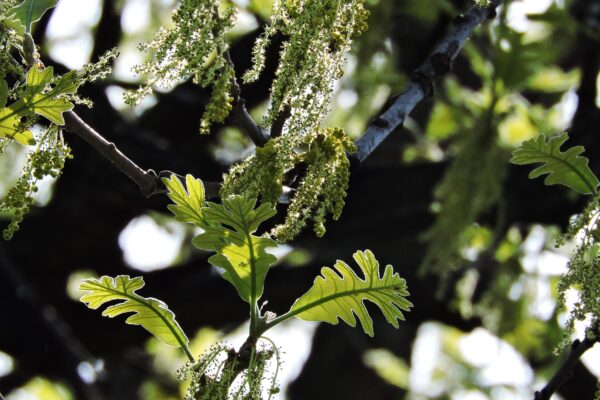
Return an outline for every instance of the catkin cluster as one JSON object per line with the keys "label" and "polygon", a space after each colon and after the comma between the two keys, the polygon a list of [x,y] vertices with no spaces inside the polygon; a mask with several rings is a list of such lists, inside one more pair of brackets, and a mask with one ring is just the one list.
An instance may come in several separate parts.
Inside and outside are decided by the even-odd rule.
{"label": "catkin cluster", "polygon": [[297,189],[296,193],[291,202],[284,223],[275,227],[273,233],[277,240],[284,242],[292,240],[298,235],[311,218],[313,222],[313,228],[317,236],[321,238],[325,233],[325,222],[327,214],[331,214],[333,219],[337,220],[341,215],[344,205],[349,182],[350,170],[350,163],[345,152],[353,152],[357,150],[351,139],[339,127],[320,130],[318,134],[305,137],[305,143],[308,147],[307,151],[298,158],[298,162],[306,164],[306,172]]}
{"label": "catkin cluster", "polygon": [[278,354],[278,350],[269,345],[264,345],[260,342],[249,355],[249,360],[242,360],[242,356],[231,347],[223,343],[219,343],[211,347],[194,363],[188,363],[177,372],[178,378],[183,381],[189,378],[190,382],[185,398],[187,400],[213,400],[217,399],[240,400],[261,400],[264,391],[270,395],[279,392],[276,380],[277,374],[280,367]]}
{"label": "catkin cluster", "polygon": [[0,202],[0,212],[7,213],[11,218],[9,225],[3,232],[3,240],[10,240],[18,229],[20,224],[34,202],[33,196],[38,190],[37,182],[47,176],[55,178],[59,176],[62,172],[66,159],[72,158],[70,149],[64,141],[62,134],[56,125],[51,125],[39,141],[36,149],[29,153],[27,161],[22,174],[15,184],[7,192]]}
{"label": "catkin cluster", "polygon": [[317,129],[313,134],[292,141],[288,136],[279,137],[271,140],[263,146],[256,149],[256,153],[231,169],[229,174],[225,176],[220,195],[226,197],[236,194],[252,197],[260,198],[263,203],[277,204],[282,192],[283,184],[294,183],[297,188],[291,200],[284,223],[275,227],[272,233],[279,242],[286,242],[295,238],[307,224],[309,220],[313,220],[315,233],[320,237],[325,233],[325,221],[328,213],[336,221],[341,215],[344,204],[350,176],[350,164],[346,153],[356,151],[355,145],[341,128]]}
{"label": "catkin cluster", "polygon": [[466,133],[457,154],[440,184],[436,187],[434,195],[439,205],[439,211],[435,224],[424,234],[424,239],[428,241],[427,255],[421,266],[424,273],[457,268],[462,260],[460,255],[461,239],[465,230],[474,223],[480,215],[490,209],[498,200],[502,192],[502,184],[507,171],[508,153],[496,143],[496,135],[493,130],[485,129],[480,122],[473,130]]}
{"label": "catkin cluster", "polygon": [[285,222],[272,232],[279,241],[292,240],[311,219],[314,223],[314,231],[320,236],[325,233],[324,223],[327,214],[331,214],[335,220],[340,216],[347,190],[349,174],[349,162],[345,153],[354,151],[354,146],[341,128],[323,129],[321,123],[329,110],[335,81],[342,76],[347,53],[350,49],[353,39],[365,30],[368,14],[363,5],[363,0],[275,0],[270,24],[256,43],[253,52],[254,67],[246,72],[243,78],[246,83],[257,80],[264,66],[266,50],[273,35],[280,32],[286,38],[282,46],[279,63],[271,89],[271,102],[263,124],[271,127],[282,116],[286,119],[281,135],[257,150],[256,154],[233,168],[225,178],[221,194],[225,196],[236,194],[261,197],[261,201],[276,204],[282,193],[282,185],[290,184],[297,188],[291,201]]}
{"label": "catkin cluster", "polygon": [[567,294],[570,289],[575,289],[578,294],[578,299],[574,304],[567,321],[563,340],[557,349],[558,352],[562,351],[571,343],[576,321],[585,321],[591,317],[590,329],[587,334],[595,334],[594,328],[598,326],[600,319],[600,227],[597,222],[600,215],[600,196],[596,195],[583,212],[572,219],[565,235],[558,240],[557,246],[562,245],[565,241],[575,239],[581,234],[581,241],[577,246],[570,259],[567,266],[567,272],[562,276],[558,286],[559,300],[559,307],[565,307]]}
{"label": "catkin cluster", "polygon": [[140,50],[152,53],[152,58],[145,63],[134,67],[133,71],[138,74],[148,76],[147,82],[136,91],[125,93],[125,101],[132,105],[139,103],[144,96],[152,92],[153,87],[170,88],[181,82],[191,78],[198,85],[212,90],[211,98],[201,119],[200,133],[208,133],[212,124],[224,121],[232,107],[233,99],[231,95],[233,74],[233,69],[227,59],[228,44],[225,37],[226,32],[233,26],[236,17],[235,8],[231,5],[221,5],[219,0],[182,0],[180,5],[172,14],[173,27],[169,28],[160,28],[151,42],[139,46]]}
{"label": "catkin cluster", "polygon": [[318,127],[328,110],[333,90],[333,83],[342,76],[346,53],[350,50],[353,39],[365,30],[368,14],[363,5],[363,0],[276,0],[274,3],[271,24],[257,42],[253,52],[254,67],[243,76],[244,82],[251,82],[257,80],[265,62],[265,52],[271,36],[280,31],[287,39],[283,44],[275,79],[271,88],[271,104],[265,120],[266,125],[272,124],[280,114],[286,110],[291,113],[286,127],[290,134],[296,135],[311,132]]}

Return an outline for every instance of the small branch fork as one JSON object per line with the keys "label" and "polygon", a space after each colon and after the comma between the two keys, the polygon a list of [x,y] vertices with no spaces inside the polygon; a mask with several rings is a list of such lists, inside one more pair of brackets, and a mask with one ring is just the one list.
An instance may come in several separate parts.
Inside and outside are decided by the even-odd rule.
{"label": "small branch fork", "polygon": [[550,400],[551,396],[558,390],[563,383],[572,377],[573,373],[573,369],[579,361],[581,356],[598,342],[597,338],[586,337],[583,341],[576,340],[572,343],[570,351],[558,370],[554,374],[553,376],[543,389],[535,392],[534,396],[534,400]]}
{"label": "small branch fork", "polygon": [[374,120],[363,135],[356,142],[357,152],[352,155],[355,161],[364,162],[375,149],[393,132],[404,123],[405,119],[420,101],[433,95],[435,86],[435,80],[452,69],[452,65],[469,37],[478,26],[488,19],[494,18],[496,14],[495,9],[501,4],[503,0],[492,0],[490,6],[485,8],[474,6],[463,16],[456,17],[452,28],[427,60],[412,74],[411,79],[406,89],[400,94],[386,111]]}

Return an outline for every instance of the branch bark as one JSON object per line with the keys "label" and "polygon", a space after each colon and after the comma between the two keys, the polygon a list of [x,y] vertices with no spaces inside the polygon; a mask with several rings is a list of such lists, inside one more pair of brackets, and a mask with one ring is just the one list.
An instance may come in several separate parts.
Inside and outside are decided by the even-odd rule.
{"label": "branch bark", "polygon": [[598,340],[587,337],[582,341],[576,340],[572,343],[570,352],[557,371],[543,389],[534,393],[534,400],[550,400],[551,396],[557,391],[564,382],[571,378],[573,369],[578,362],[581,356],[598,342]]}
{"label": "branch bark", "polygon": [[[245,101],[241,96],[241,89],[234,74],[232,81],[232,94],[234,98],[234,103],[230,118],[237,123],[244,133],[249,136],[256,146],[261,146],[267,143],[269,138],[251,116],[248,111],[245,105]],[[235,71],[234,65],[228,50],[226,53],[226,58],[233,70]]]}
{"label": "branch bark", "polygon": [[154,194],[164,192],[165,189],[155,171],[151,170],[144,170],[136,164],[119,150],[114,143],[110,142],[88,125],[75,113],[71,111],[65,114],[65,129],[70,132],[76,134],[93,147],[138,185],[143,194],[148,198]]}
{"label": "branch bark", "polygon": [[[76,134],[98,151],[98,152],[112,163],[122,172],[128,176],[131,180],[137,184],[144,196],[149,197],[153,195],[166,192],[166,189],[161,180],[162,177],[168,177],[173,173],[170,171],[162,171],[158,173],[151,169],[145,170],[139,166],[119,150],[113,142],[110,142],[86,123],[73,111],[64,114],[66,124],[65,129],[70,132]],[[205,187],[207,198],[213,198],[218,196],[220,184],[215,182],[205,182]]]}
{"label": "branch bark", "polygon": [[427,60],[412,74],[411,79],[406,89],[401,93],[387,110],[373,121],[364,134],[356,142],[357,152],[352,155],[353,160],[363,163],[374,150],[393,132],[404,123],[405,118],[414,109],[416,105],[424,99],[432,96],[434,91],[436,79],[450,71],[453,63],[467,40],[476,28],[485,21],[496,16],[495,9],[501,4],[503,0],[492,0],[490,6],[485,8],[474,6],[466,14],[455,19],[452,28]]}

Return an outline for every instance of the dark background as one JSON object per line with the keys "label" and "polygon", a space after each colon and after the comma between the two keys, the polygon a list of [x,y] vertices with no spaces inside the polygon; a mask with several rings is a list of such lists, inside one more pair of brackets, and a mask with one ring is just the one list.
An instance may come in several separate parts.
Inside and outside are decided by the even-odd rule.
{"label": "dark background", "polygon": [[[12,241],[0,244],[0,349],[15,358],[15,371],[0,379],[0,389],[5,394],[37,375],[65,383],[80,399],[140,399],[139,388],[145,380],[156,380],[168,393],[177,387],[154,371],[143,346],[149,335],[142,329],[126,327],[121,319],[109,320],[70,299],[64,289],[71,273],[83,267],[100,275],[139,274],[126,265],[116,238],[132,219],[152,211],[164,212],[168,203],[164,195],[143,198],[136,186],[79,138],[67,133],[66,138],[76,158],[69,161],[47,207],[33,209]],[[385,382],[361,361],[363,353],[370,348],[386,348],[407,361],[420,324],[435,320],[466,332],[483,325],[480,317],[463,318],[452,305],[453,289],[440,299],[433,296],[440,277],[419,277],[416,271],[427,249],[420,236],[435,220],[430,211],[433,189],[451,161],[403,163],[402,152],[415,143],[412,135],[400,129],[352,175],[346,207],[340,221],[329,223],[326,237],[318,240],[309,230],[291,245],[310,253],[310,262],[298,269],[283,264],[269,272],[264,298],[269,300],[269,308],[280,313],[309,286],[322,265],[332,265],[336,258],[349,260],[354,250],[370,248],[382,263],[392,263],[408,283],[414,308],[398,331],[387,324],[374,308],[375,338],[368,338],[360,329],[322,324],[317,330],[311,355],[302,373],[289,389],[290,399],[402,399],[406,391]],[[136,120],[125,118],[110,105],[105,93],[106,81],[85,86],[81,94],[95,101],[91,110],[79,106],[75,112],[141,166],[196,176],[208,181],[219,181],[228,167],[216,161],[212,150],[219,145],[218,135],[200,136],[195,132],[208,93],[188,83],[158,97],[158,103]],[[228,284],[210,271],[205,255],[190,250],[179,266],[143,274],[148,286],[143,293],[162,299],[176,312],[178,320],[188,333],[207,325],[228,332],[247,319],[245,304],[236,297]],[[371,21],[370,43],[391,43],[394,73],[402,79],[424,60],[451,25],[454,14],[428,2],[382,0],[371,4],[374,17],[384,11],[389,18]],[[600,43],[581,26],[592,27],[594,1],[569,1],[562,12],[577,27],[552,63],[567,71],[578,68],[582,74],[576,88],[579,102],[570,129],[572,142],[585,145],[594,171],[600,171],[598,131],[600,112],[596,103],[596,84],[600,63]],[[560,188],[543,186],[540,181],[527,181],[528,168],[511,167],[503,187],[507,226],[517,226],[525,232],[534,223],[562,225],[584,204]],[[101,19],[95,29],[92,60],[119,44],[122,34],[119,13],[112,1],[104,0]],[[564,398],[591,399],[595,390],[595,378],[581,364],[561,391]],[[241,89],[250,109],[266,100],[275,65],[272,60],[258,83]],[[233,42],[231,52],[238,76],[249,67],[250,51],[257,32],[251,32]],[[105,360],[105,374],[92,385],[83,383],[76,372],[77,364],[97,358]],[[494,259],[484,258],[474,262],[481,273],[478,289],[483,292],[503,273]],[[452,72],[463,85],[477,89],[481,85],[464,55],[460,57]],[[413,114],[416,123],[425,128],[437,95],[419,105]],[[546,356],[529,359],[535,372],[557,363],[548,348]],[[36,42],[43,45],[48,13],[35,29]],[[540,93],[522,93],[535,105],[554,101]],[[454,282],[474,264],[465,261],[464,269],[444,278]],[[42,46],[42,60],[60,71],[66,70],[48,56]],[[483,49],[490,46],[487,36],[479,33],[474,42]],[[470,6],[468,1],[454,0],[449,3],[463,12]],[[277,39],[270,49],[269,60],[277,59]],[[494,220],[493,209],[481,218],[481,222]],[[433,15],[424,20],[418,12],[427,13],[430,6]]]}

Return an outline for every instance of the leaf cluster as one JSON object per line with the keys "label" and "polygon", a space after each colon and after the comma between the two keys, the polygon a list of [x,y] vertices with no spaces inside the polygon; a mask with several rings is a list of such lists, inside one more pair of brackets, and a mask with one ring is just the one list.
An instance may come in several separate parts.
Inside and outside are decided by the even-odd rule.
{"label": "leaf cluster", "polygon": [[[12,219],[3,233],[4,240],[9,240],[18,228],[21,221],[33,203],[33,195],[38,190],[37,182],[47,175],[54,178],[61,174],[66,159],[71,157],[70,150],[66,144],[62,135],[62,127],[65,123],[63,114],[71,110],[75,103],[91,104],[88,100],[79,98],[77,91],[82,84],[104,77],[110,72],[110,64],[117,54],[115,50],[107,52],[97,63],[90,63],[81,70],[55,76],[53,67],[44,67],[39,60],[35,44],[30,34],[31,27],[47,11],[56,5],[56,0],[25,0],[19,4],[15,1],[3,2],[0,8],[0,156],[10,143],[18,143],[28,152],[26,164],[20,177],[0,202],[0,211]],[[35,135],[31,128],[35,123],[42,127],[41,131]],[[22,62],[17,61],[13,55],[17,51],[22,55]]]}
{"label": "leaf cluster", "polygon": [[[274,215],[275,211],[268,202],[256,207],[256,199],[237,196],[224,199],[222,204],[205,202],[203,183],[189,175],[186,178],[187,187],[173,174],[170,179],[162,178],[173,204],[168,206],[177,220],[195,224],[204,231],[191,240],[196,247],[214,252],[208,261],[223,272],[223,277],[233,285],[242,299],[250,304],[251,322],[251,337],[257,338],[265,331],[276,324],[295,316],[302,319],[337,323],[339,317],[352,326],[356,324],[353,313],[357,315],[366,333],[373,335],[372,322],[363,302],[369,300],[380,308],[391,325],[398,327],[397,319],[404,319],[401,310],[408,311],[412,305],[407,299],[406,282],[395,273],[389,264],[386,268],[382,277],[379,273],[379,265],[371,251],[357,252],[354,257],[364,275],[364,279],[359,278],[345,263],[339,261],[335,267],[341,276],[326,267],[322,271],[323,277],[318,277],[313,287],[293,305],[289,312],[277,318],[271,313],[257,314],[257,301],[262,295],[267,272],[277,258],[265,250],[276,246],[276,242],[269,238],[255,235],[261,224]],[[157,328],[161,323],[147,316],[158,312],[163,313],[165,307],[155,301],[141,298],[133,293],[144,284],[139,278],[131,280],[127,277],[120,277],[115,280],[104,276],[101,281],[89,280],[81,284],[81,289],[96,294],[83,296],[82,301],[88,302],[90,307],[96,308],[110,300],[125,299],[134,300],[137,308],[118,307],[119,312],[105,311],[106,315],[112,316],[131,311],[140,312],[139,306],[150,309],[140,317],[127,321],[140,324],[165,342],[174,344],[173,338],[180,337],[178,328]],[[169,327],[174,324],[172,317],[162,318],[162,325]],[[176,340],[182,348],[183,340]]]}
{"label": "leaf cluster", "polygon": [[[79,288],[87,293],[80,300],[94,310],[111,301],[121,301],[104,310],[103,315],[111,317],[132,312],[125,322],[135,325],[140,325],[165,343],[181,347],[191,361],[179,374],[183,376],[192,375],[192,381],[187,398],[244,398],[259,399],[268,361],[277,353],[276,349],[260,350],[255,345],[266,330],[293,317],[313,321],[320,321],[337,324],[340,318],[351,326],[356,326],[356,316],[368,335],[373,336],[373,323],[364,302],[369,301],[377,306],[391,325],[398,328],[398,320],[404,320],[403,311],[409,311],[412,305],[406,298],[409,294],[404,280],[387,264],[382,276],[375,255],[369,250],[355,252],[354,257],[364,277],[360,277],[342,260],[335,263],[335,270],[325,267],[310,289],[294,303],[288,312],[280,316],[267,312],[262,314],[257,305],[258,299],[262,296],[266,274],[277,258],[265,250],[276,246],[276,242],[268,237],[255,235],[262,223],[276,214],[269,202],[256,206],[256,199],[237,195],[223,199],[221,204],[205,201],[203,183],[188,174],[185,187],[176,175],[169,178],[163,178],[168,197],[174,202],[168,207],[178,221],[194,224],[203,231],[191,240],[195,247],[216,253],[209,258],[209,262],[222,271],[223,278],[232,284],[241,298],[250,305],[250,329],[248,342],[239,352],[224,345],[215,346],[196,361],[187,348],[187,338],[175,320],[173,313],[159,300],[141,297],[135,292],[143,286],[143,279],[124,276],[85,280]],[[243,377],[241,386],[230,395],[240,372]],[[274,393],[275,381],[273,377],[270,393]],[[248,397],[239,396],[246,391]]]}
{"label": "leaf cluster", "polygon": [[575,330],[575,322],[591,320],[587,333],[595,336],[594,330],[600,320],[600,279],[598,273],[600,266],[600,227],[597,222],[600,215],[600,195],[597,190],[599,183],[598,179],[588,166],[589,160],[582,155],[585,149],[581,146],[570,147],[565,151],[560,150],[568,139],[568,135],[565,133],[548,138],[542,136],[523,143],[521,147],[515,150],[511,162],[518,165],[541,164],[528,175],[532,179],[546,174],[545,185],[564,185],[579,193],[593,196],[582,213],[573,218],[565,235],[557,241],[557,246],[564,244],[568,240],[576,240],[578,243],[567,264],[567,271],[561,278],[558,288],[560,306],[565,306],[568,292],[574,289],[578,297],[569,315],[563,340],[558,349],[563,350],[567,347]]}

